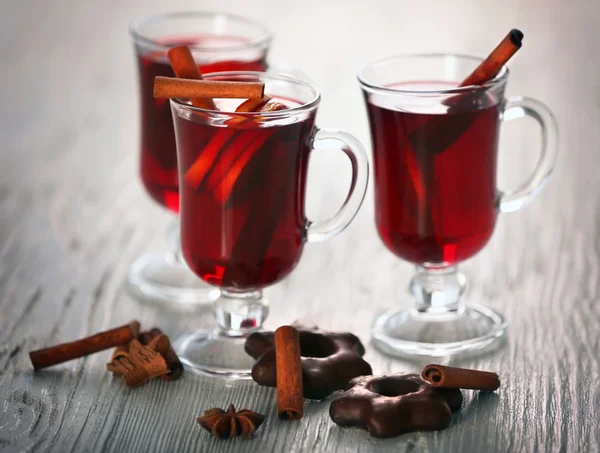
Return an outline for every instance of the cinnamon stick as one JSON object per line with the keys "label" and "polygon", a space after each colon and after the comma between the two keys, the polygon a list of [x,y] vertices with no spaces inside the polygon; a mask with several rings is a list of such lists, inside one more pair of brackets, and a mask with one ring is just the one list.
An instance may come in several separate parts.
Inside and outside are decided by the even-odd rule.
{"label": "cinnamon stick", "polygon": [[260,82],[223,81],[209,80],[195,80],[157,76],[154,83],[154,98],[238,98],[255,99],[262,98],[264,94],[264,83]]}
{"label": "cinnamon stick", "polygon": [[[253,147],[249,147],[250,152],[255,153],[252,162],[246,159],[246,151],[239,157],[245,161],[245,165],[251,165],[250,170],[258,176],[259,185],[253,189],[246,189],[247,202],[251,204],[243,226],[237,236],[229,254],[229,264],[225,269],[222,280],[224,286],[243,286],[252,285],[261,278],[265,265],[272,257],[268,256],[269,250],[274,239],[279,220],[285,217],[285,209],[291,205],[290,198],[295,190],[294,181],[294,173],[297,163],[294,153],[278,152],[278,146],[262,146],[259,151]],[[224,176],[223,181],[212,194],[215,200],[225,204],[220,194],[229,186],[234,187],[233,183],[227,183],[232,178],[240,179],[235,166]],[[278,128],[266,128],[266,134]]]}
{"label": "cinnamon stick", "polygon": [[304,401],[303,394],[302,373],[300,349],[300,340],[298,331],[294,327],[288,326],[281,326],[275,332],[274,337],[276,358],[277,380],[277,409],[279,418],[287,420],[296,420],[302,418]]}
{"label": "cinnamon stick", "polygon": [[213,197],[221,205],[225,205],[230,196],[237,181],[241,173],[255,153],[260,149],[273,134],[272,128],[264,128],[244,131],[238,135],[238,140],[229,144],[219,158],[211,170],[211,173],[207,181],[207,189],[212,192]]}
{"label": "cinnamon stick", "polygon": [[459,86],[462,87],[474,85],[480,85],[494,78],[515,53],[521,48],[524,35],[519,29],[512,29],[498,45],[488,56]]}
{"label": "cinnamon stick", "polygon": [[36,370],[48,367],[114,347],[128,344],[129,342],[137,337],[139,333],[140,325],[138,321],[133,321],[129,324],[96,334],[92,336],[72,342],[61,344],[47,348],[30,352],[29,354],[33,367]]}
{"label": "cinnamon stick", "polygon": [[[446,99],[443,103],[448,106],[448,114],[438,115],[410,133],[408,138],[413,150],[413,155],[406,158],[413,164],[409,168],[414,189],[417,194],[423,218],[422,232],[426,235],[439,234],[434,232],[440,227],[432,219],[430,205],[435,201],[431,198],[436,191],[433,175],[433,161],[436,156],[454,144],[471,126],[478,117],[477,112],[473,109],[473,105],[482,95],[481,90],[475,90],[455,95]],[[477,68],[462,81],[459,86],[463,87],[482,84],[494,78],[511,57],[521,48],[524,35],[520,30],[513,29],[505,37],[480,64]],[[454,115],[458,112],[468,112],[473,113],[468,115]]]}
{"label": "cinnamon stick", "polygon": [[[188,168],[182,178],[193,190],[198,191],[209,173],[215,173],[215,164],[220,161],[222,154],[231,155],[235,152],[235,158],[244,152],[245,157],[244,161],[237,162],[235,166],[223,176],[220,172],[216,177],[220,180],[226,181],[223,189],[216,192],[218,201],[223,205],[231,193],[232,187],[231,182],[235,183],[240,173],[241,162],[247,162],[266,140],[277,128],[273,128],[269,134],[261,134],[261,141],[252,142],[249,151],[244,151],[247,145],[239,146],[245,140],[241,135],[246,134],[248,129],[237,130],[233,127],[227,127],[220,130],[214,134],[195,160]],[[239,105],[235,112],[256,112],[280,110],[287,107],[279,102],[271,102],[269,95],[259,99],[250,99]],[[232,126],[253,120],[248,117],[236,117],[227,121],[228,126]],[[231,152],[223,153],[225,147],[231,148]],[[235,174],[233,178],[227,177],[230,173]]]}
{"label": "cinnamon stick", "polygon": [[[435,119],[430,121],[410,134],[409,139],[414,148],[417,155],[435,155],[443,151],[454,143],[471,125],[472,121],[464,121],[459,117],[454,117],[450,115],[440,115]],[[511,57],[521,48],[524,35],[520,30],[512,29],[498,45],[480,64],[477,68],[460,83],[459,88],[473,85],[480,85],[494,78]],[[453,113],[468,107],[480,96],[480,92],[474,93],[462,93],[447,99],[444,103],[449,106],[449,113]]]}
{"label": "cinnamon stick", "polygon": [[[177,46],[170,49],[167,54],[173,70],[177,78],[201,80],[202,76],[198,67],[188,46],[182,45],[184,46]],[[191,98],[190,101],[194,106],[210,110],[217,110],[214,101],[210,98]]]}
{"label": "cinnamon stick", "polygon": [[[170,372],[161,376],[161,379],[168,381],[177,380],[183,373],[184,367],[171,345],[169,344],[168,349],[162,354],[165,360],[167,366],[170,370]],[[152,328],[150,331],[144,332],[139,335],[138,339],[142,345],[147,346],[154,339],[164,334],[159,328]]]}
{"label": "cinnamon stick", "polygon": [[432,386],[442,388],[454,388],[493,391],[497,390],[500,386],[500,382],[498,374],[491,372],[446,366],[434,364],[430,364],[424,368],[421,375],[423,379],[429,382]]}

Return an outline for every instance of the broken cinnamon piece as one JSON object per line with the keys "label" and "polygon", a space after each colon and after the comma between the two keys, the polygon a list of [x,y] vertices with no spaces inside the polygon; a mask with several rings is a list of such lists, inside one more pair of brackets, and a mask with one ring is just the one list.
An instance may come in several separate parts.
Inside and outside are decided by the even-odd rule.
{"label": "broken cinnamon piece", "polygon": [[35,370],[41,369],[108,349],[113,347],[127,344],[139,334],[140,324],[136,320],[126,325],[96,334],[92,336],[72,342],[60,344],[52,347],[30,352],[29,355],[33,366]]}
{"label": "broken cinnamon piece", "polygon": [[111,362],[106,365],[108,370],[115,374],[122,376],[132,373],[136,373],[136,368],[130,358],[128,347],[124,346],[119,346],[121,347],[116,348],[111,358]]}
{"label": "broken cinnamon piece", "polygon": [[500,382],[498,374],[490,372],[446,366],[434,364],[430,364],[424,368],[421,375],[423,379],[427,381],[434,387],[445,388],[471,389],[475,390],[496,391],[500,386]]}
{"label": "broken cinnamon piece", "polygon": [[[202,76],[198,67],[188,46],[177,46],[170,49],[167,54],[176,77],[186,79],[202,79]],[[194,106],[210,110],[215,110],[216,108],[214,101],[210,98],[193,98],[189,100]]]}
{"label": "broken cinnamon piece", "polygon": [[[183,365],[179,359],[172,346],[169,344],[167,351],[163,356],[167,365],[170,370],[170,372],[161,376],[161,380],[170,381],[178,379],[183,373],[184,369]],[[163,333],[159,328],[154,328],[149,331],[141,333],[138,338],[142,345],[148,345],[152,340],[158,336],[163,335]],[[113,353],[113,360],[115,356]]]}
{"label": "broken cinnamon piece", "polygon": [[164,375],[170,372],[163,355],[167,354],[170,347],[170,343],[167,336],[161,334],[153,337],[147,345],[143,345],[136,339],[131,341],[126,351],[122,348],[118,348],[113,355],[111,362],[106,365],[107,369],[117,375],[120,375],[129,388],[134,388],[155,377]]}
{"label": "broken cinnamon piece", "polygon": [[153,94],[154,98],[185,98],[189,99],[194,98],[239,98],[258,99],[263,97],[264,93],[264,83],[260,82],[227,81],[213,80],[197,80],[156,76],[154,83],[154,89]]}

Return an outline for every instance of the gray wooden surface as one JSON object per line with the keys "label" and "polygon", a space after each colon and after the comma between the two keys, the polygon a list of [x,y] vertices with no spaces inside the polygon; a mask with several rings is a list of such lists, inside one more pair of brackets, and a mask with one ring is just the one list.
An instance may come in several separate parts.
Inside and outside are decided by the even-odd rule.
{"label": "gray wooden surface", "polygon": [[[318,0],[236,2],[223,0],[185,1],[0,1],[0,418],[0,451],[113,452],[255,452],[548,451],[583,452],[600,450],[600,286],[600,185],[598,181],[600,105],[599,64],[600,4],[595,0],[426,1],[391,0],[350,3]],[[127,26],[131,18],[159,11],[197,7],[237,12],[269,23],[276,33],[270,60],[302,67],[324,94],[318,122],[323,126],[348,129],[369,145],[366,117],[355,75],[360,66],[373,59],[399,52],[454,51],[484,54],[514,25],[525,31],[525,46],[512,64],[508,93],[534,96],[547,102],[556,112],[561,128],[561,153],[551,182],[536,202],[519,212],[501,217],[493,239],[484,251],[461,267],[470,279],[468,297],[503,311],[510,326],[506,346],[491,355],[461,364],[500,371],[504,385],[498,393],[484,397],[467,392],[465,404],[448,429],[437,433],[415,433],[388,440],[373,440],[363,431],[340,429],[328,419],[328,402],[309,403],[302,421],[281,423],[274,414],[275,393],[250,382],[230,383],[189,374],[175,383],[155,381],[132,392],[103,369],[110,353],[106,352],[34,374],[25,353],[33,348],[73,339],[138,318],[145,326],[159,325],[172,337],[213,322],[209,311],[184,315],[139,303],[126,296],[122,287],[127,268],[138,254],[165,246],[164,236],[170,216],[148,199],[137,178],[138,124],[136,72]],[[352,227],[330,242],[307,246],[299,267],[285,282],[268,290],[272,304],[269,328],[301,318],[329,329],[351,330],[368,343],[370,323],[378,312],[402,302],[412,269],[385,250],[374,229],[372,191]],[[196,416],[209,407],[224,407],[231,402],[269,415],[253,441],[215,441],[195,423]],[[537,158],[538,132],[526,121],[503,128],[500,180],[503,188],[513,187],[528,173]],[[334,154],[316,157],[311,164],[308,211],[311,218],[323,218],[337,208],[345,193],[349,172],[330,172],[345,160]],[[367,357],[376,372],[417,371],[421,366],[388,358],[368,346]]]}

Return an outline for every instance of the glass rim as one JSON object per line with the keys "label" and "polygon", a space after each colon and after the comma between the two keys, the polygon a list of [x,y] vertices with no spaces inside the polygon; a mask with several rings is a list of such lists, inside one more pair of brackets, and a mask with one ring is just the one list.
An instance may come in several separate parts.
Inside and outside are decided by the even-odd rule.
{"label": "glass rim", "polygon": [[314,95],[312,99],[298,106],[275,111],[265,112],[234,112],[219,110],[206,109],[189,104],[181,98],[170,98],[171,103],[191,111],[213,114],[225,115],[239,117],[254,117],[258,116],[266,118],[272,118],[285,117],[308,111],[317,107],[321,99],[321,95],[318,89],[310,83],[295,77],[282,74],[278,74],[256,71],[222,71],[203,74],[202,79],[208,79],[218,77],[245,76],[254,76],[259,78],[259,80],[265,79],[277,80],[307,87],[313,91]]}
{"label": "glass rim", "polygon": [[415,96],[450,95],[481,90],[488,89],[501,83],[505,82],[509,75],[509,71],[506,65],[503,65],[498,74],[492,79],[480,85],[471,85],[463,87],[456,87],[445,89],[425,90],[405,89],[380,85],[368,81],[364,73],[369,70],[378,65],[390,62],[394,60],[413,59],[430,59],[446,57],[451,57],[457,59],[469,60],[480,63],[485,59],[481,57],[467,54],[451,53],[445,53],[428,53],[398,54],[380,59],[370,63],[365,66],[357,73],[357,77],[362,87],[377,92],[387,94],[395,94]]}
{"label": "glass rim", "polygon": [[174,45],[164,44],[143,34],[140,29],[146,24],[159,21],[176,18],[197,17],[212,18],[221,16],[256,27],[262,31],[262,35],[256,38],[242,44],[226,45],[215,47],[204,47],[201,45],[191,45],[189,49],[209,53],[217,53],[227,51],[237,51],[256,48],[269,43],[272,39],[273,35],[271,30],[264,24],[236,14],[220,12],[202,11],[173,11],[144,16],[130,22],[129,27],[129,32],[132,37],[137,43],[141,43],[156,50],[167,51]]}

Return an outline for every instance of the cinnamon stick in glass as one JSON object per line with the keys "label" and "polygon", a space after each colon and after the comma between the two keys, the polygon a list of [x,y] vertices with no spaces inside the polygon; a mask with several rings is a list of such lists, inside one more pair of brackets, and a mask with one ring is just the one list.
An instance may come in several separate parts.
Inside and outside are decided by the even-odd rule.
{"label": "cinnamon stick in glass", "polygon": [[138,336],[140,325],[138,321],[133,321],[129,324],[96,334],[92,336],[72,342],[66,343],[35,351],[29,353],[32,364],[35,370],[48,367],[118,346],[125,345]]}
{"label": "cinnamon stick in glass", "polygon": [[302,371],[300,349],[300,340],[298,331],[294,327],[288,326],[282,326],[276,330],[274,336],[276,359],[277,381],[277,409],[279,418],[287,420],[296,420],[302,418],[304,401],[303,392]]}
{"label": "cinnamon stick in glass", "polygon": [[[450,115],[440,115],[438,120],[430,121],[411,134],[409,138],[417,155],[434,155],[442,152],[456,141],[466,130],[471,123],[460,124]],[[490,54],[482,61],[478,67],[461,82],[459,87],[465,87],[475,85],[480,85],[494,78],[514,54],[521,48],[524,35],[521,31],[513,28]],[[449,112],[460,110],[461,106],[471,105],[474,100],[473,95],[480,96],[479,92],[473,93],[465,92],[448,98],[444,103],[449,106]]]}
{"label": "cinnamon stick in glass", "polygon": [[[410,133],[408,138],[413,150],[412,154],[407,154],[407,160],[411,163],[410,172],[412,183],[422,205],[423,219],[423,234],[428,235],[433,234],[438,227],[431,217],[431,213],[428,205],[434,202],[430,194],[434,192],[433,161],[436,156],[454,144],[469,128],[478,116],[474,115],[466,117],[454,113],[471,110],[473,105],[482,95],[481,90],[468,90],[448,98],[443,102],[448,108],[448,112],[429,121]],[[520,30],[512,29],[485,59],[479,64],[477,68],[460,83],[459,87],[464,87],[483,84],[496,77],[500,70],[521,47],[524,35]]]}
{"label": "cinnamon stick in glass", "polygon": [[[239,117],[227,119],[227,127],[222,129],[211,138],[197,158],[187,169],[182,179],[193,189],[199,190],[206,176],[214,170],[214,166],[220,158],[224,147],[231,148],[231,153],[235,153],[235,159],[243,152],[244,159],[235,160],[236,164],[231,169],[223,179],[223,184],[228,186],[214,192],[220,203],[224,204],[231,191],[231,183],[236,181],[243,163],[247,161],[277,129],[264,128],[259,140],[255,141],[247,148],[242,135],[248,130],[244,129],[238,129],[233,126],[253,121],[252,117]],[[245,113],[252,112],[272,111],[286,107],[276,102],[269,102],[272,98],[268,96],[258,99],[249,99],[238,106],[236,111]],[[226,176],[231,174],[236,177]]]}
{"label": "cinnamon stick in glass", "polygon": [[[236,108],[236,112],[255,112],[261,110],[272,98],[266,95],[262,98],[258,99],[249,99],[241,104]],[[245,121],[245,118],[239,118],[237,122]]]}
{"label": "cinnamon stick in glass", "polygon": [[480,85],[494,78],[515,53],[521,48],[524,35],[519,29],[512,29],[498,45],[488,56],[459,86],[464,87],[474,85]]}
{"label": "cinnamon stick in glass", "polygon": [[259,99],[263,97],[264,93],[264,83],[260,82],[225,81],[215,80],[196,80],[156,76],[154,84],[154,90],[153,94],[154,98],[228,98],[251,99]]}
{"label": "cinnamon stick in glass", "polygon": [[[177,46],[170,49],[167,54],[172,68],[177,78],[201,80],[202,76],[201,73],[188,46],[182,45],[184,46]],[[210,110],[216,110],[216,106],[212,98],[193,98],[189,100],[194,106]]]}
{"label": "cinnamon stick in glass", "polygon": [[446,366],[434,364],[430,364],[425,367],[422,372],[422,378],[430,383],[433,387],[446,388],[471,389],[475,390],[496,391],[500,386],[500,382],[498,374],[491,372]]}

